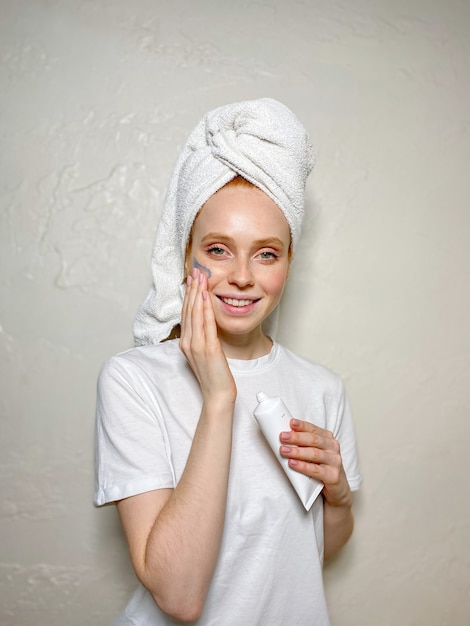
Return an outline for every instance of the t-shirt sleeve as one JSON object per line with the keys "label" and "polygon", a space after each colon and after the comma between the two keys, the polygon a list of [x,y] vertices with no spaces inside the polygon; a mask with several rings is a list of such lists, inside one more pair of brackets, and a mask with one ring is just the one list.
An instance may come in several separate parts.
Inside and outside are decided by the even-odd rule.
{"label": "t-shirt sleeve", "polygon": [[340,448],[343,465],[351,490],[355,491],[360,488],[362,481],[359,464],[356,438],[352,414],[348,398],[342,380],[338,379],[339,390],[336,420],[333,430],[333,434],[340,444]]}
{"label": "t-shirt sleeve", "polygon": [[155,401],[138,392],[132,381],[135,375],[129,376],[128,370],[129,364],[124,365],[118,357],[113,357],[103,366],[98,379],[95,436],[95,484],[94,503],[98,506],[134,495],[161,488],[173,488],[175,483],[174,475],[169,459],[169,447],[167,434],[159,408]]}

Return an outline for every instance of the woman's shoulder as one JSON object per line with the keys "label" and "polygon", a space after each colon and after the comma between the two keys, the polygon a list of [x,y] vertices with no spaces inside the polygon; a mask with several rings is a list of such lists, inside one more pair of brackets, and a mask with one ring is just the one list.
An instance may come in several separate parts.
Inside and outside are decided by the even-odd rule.
{"label": "woman's shoulder", "polygon": [[131,348],[112,356],[105,361],[101,369],[100,377],[117,374],[132,376],[133,373],[154,372],[159,369],[164,368],[170,370],[174,367],[180,367],[185,360],[184,356],[179,349],[179,340],[175,339],[157,344],[151,344],[143,346]]}

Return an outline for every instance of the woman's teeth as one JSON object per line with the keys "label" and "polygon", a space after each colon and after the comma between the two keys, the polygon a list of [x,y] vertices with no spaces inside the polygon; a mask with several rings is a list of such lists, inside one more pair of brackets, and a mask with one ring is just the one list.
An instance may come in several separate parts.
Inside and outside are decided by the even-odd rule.
{"label": "woman's teeth", "polygon": [[242,300],[230,298],[221,298],[223,302],[227,304],[232,306],[239,307],[247,306],[253,303],[255,301],[246,299]]}

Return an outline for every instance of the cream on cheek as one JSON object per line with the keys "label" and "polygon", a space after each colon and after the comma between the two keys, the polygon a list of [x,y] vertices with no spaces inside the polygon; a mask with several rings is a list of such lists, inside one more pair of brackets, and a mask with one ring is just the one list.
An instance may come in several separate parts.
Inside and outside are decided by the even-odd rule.
{"label": "cream on cheek", "polygon": [[193,268],[194,268],[200,269],[202,271],[206,274],[208,279],[211,278],[212,274],[211,270],[207,267],[200,263],[198,261],[194,256],[192,260]]}

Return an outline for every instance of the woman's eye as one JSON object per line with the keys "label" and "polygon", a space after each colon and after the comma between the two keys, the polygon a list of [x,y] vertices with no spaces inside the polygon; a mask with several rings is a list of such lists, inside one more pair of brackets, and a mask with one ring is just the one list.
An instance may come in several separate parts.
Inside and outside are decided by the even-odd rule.
{"label": "woman's eye", "polygon": [[210,248],[206,251],[210,254],[213,254],[217,256],[219,256],[223,255],[225,251],[221,248],[217,246],[214,246]]}
{"label": "woman's eye", "polygon": [[269,260],[278,258],[276,253],[269,251],[264,251],[260,253],[260,258],[264,260]]}

